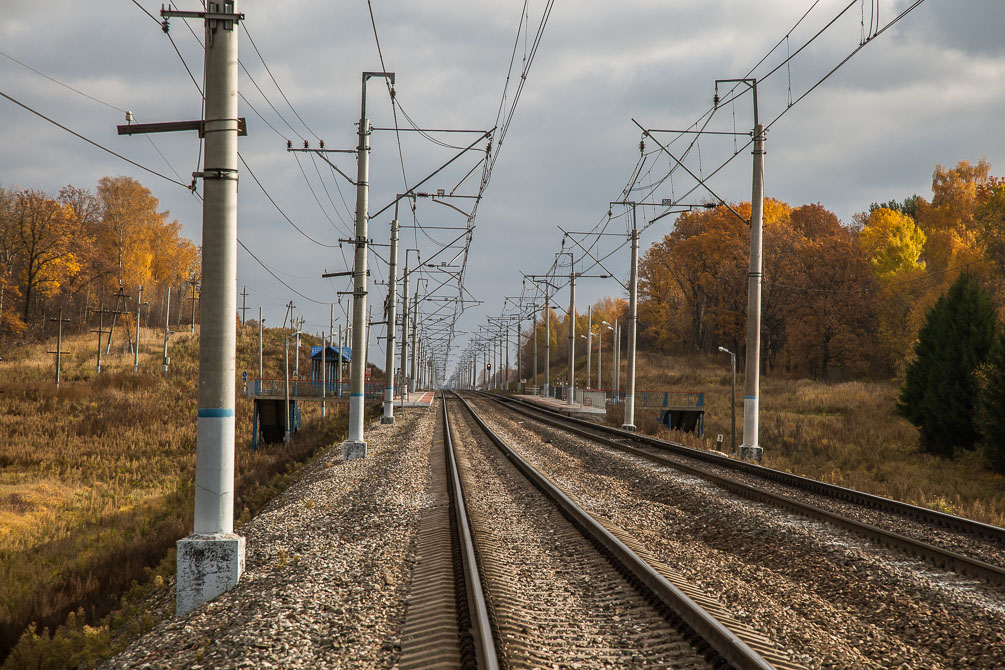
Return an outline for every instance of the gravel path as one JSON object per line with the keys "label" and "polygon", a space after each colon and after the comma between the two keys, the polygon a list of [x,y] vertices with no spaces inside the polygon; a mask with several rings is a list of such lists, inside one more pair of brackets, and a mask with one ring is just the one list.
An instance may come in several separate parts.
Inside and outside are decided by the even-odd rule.
{"label": "gravel path", "polygon": [[367,430],[368,458],[346,462],[341,460],[341,445],[335,444],[306,466],[299,480],[238,531],[247,538],[247,570],[236,588],[188,615],[164,622],[103,666],[107,668],[395,668],[400,654],[400,633],[411,579],[413,545],[421,510],[427,503],[428,459],[436,413],[432,410],[404,409],[393,425],[372,424]]}
{"label": "gravel path", "polygon": [[477,402],[487,422],[592,513],[609,519],[637,537],[652,553],[734,607],[737,617],[768,633],[793,652],[793,657],[815,668],[1005,668],[1005,597],[983,585],[945,572],[824,525],[737,498],[698,479],[549,428],[527,429],[524,419],[501,413],[493,403]]}
{"label": "gravel path", "polygon": [[502,644],[500,651],[509,667],[554,668],[707,668],[711,667],[634,588],[629,585],[540,492],[531,485],[493,445],[459,404],[451,404],[451,419],[470,518],[477,546],[487,600],[492,601]]}

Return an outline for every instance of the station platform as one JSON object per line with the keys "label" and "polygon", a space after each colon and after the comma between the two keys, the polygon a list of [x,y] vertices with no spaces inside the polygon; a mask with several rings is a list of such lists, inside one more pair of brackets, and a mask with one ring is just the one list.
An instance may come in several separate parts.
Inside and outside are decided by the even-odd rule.
{"label": "station platform", "polygon": [[405,401],[399,396],[395,398],[394,407],[430,407],[436,394],[432,391],[422,391],[409,394],[409,400]]}
{"label": "station platform", "polygon": [[579,403],[575,403],[569,404],[567,401],[545,396],[533,395],[515,395],[514,397],[536,404],[541,405],[553,410],[566,414],[606,415],[606,407],[585,406]]}

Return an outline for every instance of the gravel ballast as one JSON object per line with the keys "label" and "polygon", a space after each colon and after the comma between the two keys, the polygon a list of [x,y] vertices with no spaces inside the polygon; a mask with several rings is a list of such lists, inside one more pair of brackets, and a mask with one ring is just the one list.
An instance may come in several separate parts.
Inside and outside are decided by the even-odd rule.
{"label": "gravel ballast", "polygon": [[413,544],[428,485],[428,458],[436,414],[427,408],[398,411],[396,424],[374,423],[367,428],[368,457],[343,462],[340,444],[333,444],[303,468],[297,481],[238,532],[247,538],[246,571],[236,588],[186,616],[165,621],[104,665],[108,668],[394,668],[400,655],[400,634],[411,577]]}
{"label": "gravel ballast", "polygon": [[618,524],[649,548],[652,553],[734,607],[735,616],[768,633],[803,663],[815,668],[1005,668],[1005,598],[993,588],[931,567],[896,551],[878,547],[834,528],[732,496],[701,480],[550,428],[533,426],[531,421],[503,413],[493,405],[478,401],[488,423],[590,511]]}

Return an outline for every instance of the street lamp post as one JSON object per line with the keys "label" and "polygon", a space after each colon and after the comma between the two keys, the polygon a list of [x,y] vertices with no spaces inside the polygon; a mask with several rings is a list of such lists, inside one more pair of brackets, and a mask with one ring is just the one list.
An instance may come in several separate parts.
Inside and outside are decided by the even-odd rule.
{"label": "street lamp post", "polygon": [[731,392],[731,452],[735,457],[736,451],[735,404],[736,372],[736,358],[734,353],[719,345],[718,350],[729,355],[731,362],[732,383]]}

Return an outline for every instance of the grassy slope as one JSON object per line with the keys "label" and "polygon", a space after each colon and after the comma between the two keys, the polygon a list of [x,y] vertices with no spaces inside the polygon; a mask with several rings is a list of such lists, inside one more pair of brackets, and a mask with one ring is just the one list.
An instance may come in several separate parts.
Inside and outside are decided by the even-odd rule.
{"label": "grassy slope", "polygon": [[[179,538],[191,532],[192,517],[198,341],[186,332],[172,337],[170,373],[160,374],[160,333],[148,330],[144,335],[139,374],[132,371],[132,354],[123,354],[118,336],[100,376],[95,374],[95,338],[82,336],[64,339],[63,381],[58,392],[53,382],[53,341],[11,351],[0,365],[0,491],[0,660],[31,621],[54,629],[72,611],[83,607],[88,622],[112,608],[133,580],[142,580]],[[269,496],[270,482],[322,446],[335,440],[345,421],[338,411],[328,412],[332,420],[289,444],[250,451],[251,400],[237,397],[238,515],[245,519]],[[257,329],[239,329],[237,374],[246,369],[252,379],[257,373]],[[266,376],[282,376],[282,333],[265,330]],[[304,404],[304,418],[307,423],[318,413],[317,404]],[[309,346],[302,348],[301,366],[306,366]]]}

